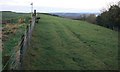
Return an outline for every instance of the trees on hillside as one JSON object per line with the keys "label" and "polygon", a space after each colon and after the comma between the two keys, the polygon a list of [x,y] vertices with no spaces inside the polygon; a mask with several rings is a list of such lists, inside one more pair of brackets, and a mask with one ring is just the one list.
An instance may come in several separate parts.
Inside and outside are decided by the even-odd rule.
{"label": "trees on hillside", "polygon": [[86,16],[86,21],[94,24],[96,23],[96,15],[94,14],[90,14],[87,18]]}
{"label": "trees on hillside", "polygon": [[96,22],[96,15],[94,14],[84,14],[80,15],[79,19],[82,20],[87,21],[87,22],[95,24]]}
{"label": "trees on hillside", "polygon": [[111,6],[110,7],[108,10],[107,12],[107,10],[102,13],[98,16],[96,20],[98,25],[100,25],[111,29],[118,30],[118,29],[120,26],[120,2],[117,2],[119,3]]}

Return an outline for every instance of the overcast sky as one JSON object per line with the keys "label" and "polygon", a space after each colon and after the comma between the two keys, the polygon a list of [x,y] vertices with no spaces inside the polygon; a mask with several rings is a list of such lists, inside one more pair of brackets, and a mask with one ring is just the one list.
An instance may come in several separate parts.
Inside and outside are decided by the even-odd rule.
{"label": "overcast sky", "polygon": [[107,8],[109,4],[113,4],[119,1],[120,0],[0,0],[0,11],[8,11],[23,12],[30,12],[31,10],[31,2],[33,2],[34,9],[35,9],[40,12],[100,12],[101,9],[106,8]]}

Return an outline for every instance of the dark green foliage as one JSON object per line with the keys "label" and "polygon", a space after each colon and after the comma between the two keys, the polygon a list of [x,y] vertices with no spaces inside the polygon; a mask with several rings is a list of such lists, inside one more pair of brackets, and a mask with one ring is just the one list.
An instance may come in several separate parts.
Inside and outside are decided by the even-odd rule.
{"label": "dark green foliage", "polygon": [[107,10],[109,11],[105,11],[98,16],[97,19],[97,24],[103,26],[114,30],[118,30],[118,29],[120,26],[120,8],[117,4],[115,5],[109,6],[111,7]]}

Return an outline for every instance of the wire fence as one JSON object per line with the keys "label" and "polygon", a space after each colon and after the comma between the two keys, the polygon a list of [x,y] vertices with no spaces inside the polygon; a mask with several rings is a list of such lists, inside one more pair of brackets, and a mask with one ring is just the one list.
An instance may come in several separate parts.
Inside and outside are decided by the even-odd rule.
{"label": "wire fence", "polygon": [[30,44],[30,41],[32,33],[36,20],[36,11],[34,11],[34,14],[33,14],[31,23],[26,27],[26,31],[25,32],[21,37],[21,39],[17,46],[15,46],[11,55],[9,56],[3,56],[2,58],[2,62],[3,64],[2,67],[3,65],[2,70],[22,70],[23,68],[23,62],[22,64],[23,60],[23,59],[25,55],[25,53]]}

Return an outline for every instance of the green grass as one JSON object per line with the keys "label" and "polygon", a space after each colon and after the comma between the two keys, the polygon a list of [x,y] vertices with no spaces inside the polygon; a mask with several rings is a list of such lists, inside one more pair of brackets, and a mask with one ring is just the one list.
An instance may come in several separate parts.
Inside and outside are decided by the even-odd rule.
{"label": "green grass", "polygon": [[2,28],[2,24],[0,24],[0,28]]}
{"label": "green grass", "polygon": [[[21,13],[9,12],[10,11],[6,12],[7,11],[3,12],[2,13],[2,20],[10,20],[11,21],[10,24],[18,24],[19,17],[20,18],[24,18],[25,20],[24,24],[19,24],[19,26],[15,34],[11,33],[12,34],[7,34],[6,33],[7,37],[6,41],[2,41],[3,46],[2,47],[2,51],[3,49],[2,53],[0,50],[0,63],[1,61],[0,66],[0,71],[3,69],[1,68],[5,66],[3,65],[2,64],[2,57],[6,56],[10,56],[13,55],[15,51],[16,49],[17,51],[16,47],[20,41],[21,40],[21,36],[25,33],[26,27],[29,23],[30,18],[30,14]],[[7,26],[5,25],[7,24],[2,24],[4,25],[0,24],[0,28]],[[7,29],[4,31],[9,31]],[[14,57],[12,56],[13,58],[11,59],[14,59]],[[7,60],[10,61],[12,60]],[[1,14],[1,10],[0,12]],[[3,37],[2,38],[3,40]]]}
{"label": "green grass", "polygon": [[[2,20],[10,20],[11,22],[9,23],[14,24],[18,24],[18,21],[20,18],[24,18],[25,20],[24,24],[19,25],[19,28],[18,28],[16,33],[14,34],[9,34],[8,37],[7,41],[3,42],[3,49],[4,49],[2,53],[3,53],[3,56],[7,55],[11,55],[13,53],[15,46],[17,46],[21,39],[21,36],[25,33],[26,25],[30,24],[29,23],[30,18],[30,14],[28,13],[17,13],[9,11],[0,11],[2,14]],[[3,24],[0,24],[0,27],[5,27],[5,24],[1,25]]]}
{"label": "green grass", "polygon": [[38,24],[36,24],[34,29],[31,41],[31,44],[27,51],[24,61],[24,68],[28,70],[114,70],[118,69],[118,65],[117,64],[118,60],[117,59],[118,49],[117,45],[118,41],[117,32],[111,30],[106,28],[91,24],[88,23],[83,21],[73,20],[62,18],[46,15],[41,14],[39,15],[41,18]]}
{"label": "green grass", "polygon": [[14,51],[16,47],[19,43],[21,41],[21,37],[25,32],[26,27],[25,29],[26,25],[25,24],[21,24],[17,30],[15,34],[9,34],[8,37],[7,41],[3,42],[3,56],[8,56],[12,54],[13,54]]}
{"label": "green grass", "polygon": [[16,18],[29,16],[31,15],[28,13],[19,13],[8,11],[0,11],[2,14],[2,20],[3,20],[16,19]]}

